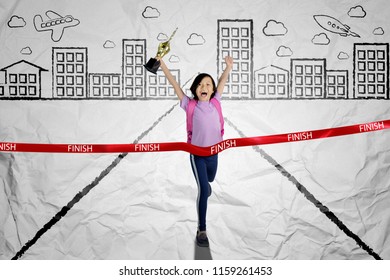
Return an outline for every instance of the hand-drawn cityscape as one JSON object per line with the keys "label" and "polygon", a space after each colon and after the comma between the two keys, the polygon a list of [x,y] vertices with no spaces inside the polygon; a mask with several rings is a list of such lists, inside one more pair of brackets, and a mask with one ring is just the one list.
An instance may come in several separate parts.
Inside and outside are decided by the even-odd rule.
{"label": "hand-drawn cityscape", "polygon": [[[217,70],[219,75],[224,69],[224,56],[231,55],[235,62],[225,89],[224,99],[383,99],[390,99],[389,90],[389,43],[353,43],[352,81],[350,81],[350,69],[327,69],[327,58],[293,58],[291,49],[282,45],[277,52],[278,56],[290,56],[290,69],[284,69],[276,65],[270,65],[254,70],[254,29],[253,19],[217,19]],[[144,99],[175,99],[176,95],[160,69],[155,76],[142,66],[148,61],[146,39],[133,38],[135,39],[122,39],[122,58],[121,73],[90,73],[88,67],[88,47],[52,47],[52,99],[70,100],[91,99],[139,100]],[[34,100],[47,99],[42,97],[42,72],[50,71],[23,59],[0,69],[0,99],[19,100],[23,99]],[[64,29],[78,25],[80,21],[70,16],[63,17],[52,11],[45,12],[49,20],[43,21],[40,15],[34,16],[34,26],[38,32],[52,31],[51,40],[58,42],[64,34]],[[336,19],[326,15],[314,15],[313,19],[325,30],[343,36],[361,37],[347,26]],[[274,20],[269,20],[262,31],[267,36],[280,36],[288,31],[283,24]],[[193,32],[188,40],[187,44],[204,44],[204,37]],[[313,37],[314,44],[327,44],[328,37],[324,32]],[[146,19],[148,9],[155,13],[149,17],[158,17],[160,12],[148,6],[143,14]],[[180,84],[180,69],[171,69],[172,73]],[[354,92],[349,93],[350,85]],[[105,44],[115,45],[112,41]],[[11,23],[12,19],[7,24],[12,27]]]}

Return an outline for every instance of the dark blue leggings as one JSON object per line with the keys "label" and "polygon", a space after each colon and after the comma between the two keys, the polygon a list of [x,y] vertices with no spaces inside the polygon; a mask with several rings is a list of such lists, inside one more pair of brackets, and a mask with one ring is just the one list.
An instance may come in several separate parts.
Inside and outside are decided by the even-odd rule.
{"label": "dark blue leggings", "polygon": [[198,186],[197,210],[198,212],[198,227],[199,231],[206,231],[206,220],[207,204],[209,192],[209,182],[213,182],[216,175],[218,163],[218,155],[208,156],[207,157],[192,155],[191,153],[190,157],[192,169]]}

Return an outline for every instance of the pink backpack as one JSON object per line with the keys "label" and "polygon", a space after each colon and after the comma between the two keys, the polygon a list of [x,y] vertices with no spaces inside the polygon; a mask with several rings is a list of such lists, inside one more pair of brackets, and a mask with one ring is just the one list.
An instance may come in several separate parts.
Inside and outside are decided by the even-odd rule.
{"label": "pink backpack", "polygon": [[[188,104],[186,113],[187,117],[187,143],[191,143],[192,135],[193,120],[193,116],[194,110],[197,104],[197,101],[193,99],[190,99]],[[216,108],[218,112],[220,120],[221,128],[221,136],[225,135],[224,134],[224,119],[222,114],[222,110],[220,102],[217,99],[213,98],[210,101]]]}

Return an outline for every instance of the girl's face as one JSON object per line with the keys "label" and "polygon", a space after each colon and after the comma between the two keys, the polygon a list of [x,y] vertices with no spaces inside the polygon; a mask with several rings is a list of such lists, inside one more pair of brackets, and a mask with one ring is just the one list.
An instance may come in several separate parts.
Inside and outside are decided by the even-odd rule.
{"label": "girl's face", "polygon": [[207,77],[204,77],[198,85],[196,89],[196,94],[200,102],[201,101],[209,101],[211,97],[211,96],[214,92],[213,82],[212,82],[211,78],[206,76]]}

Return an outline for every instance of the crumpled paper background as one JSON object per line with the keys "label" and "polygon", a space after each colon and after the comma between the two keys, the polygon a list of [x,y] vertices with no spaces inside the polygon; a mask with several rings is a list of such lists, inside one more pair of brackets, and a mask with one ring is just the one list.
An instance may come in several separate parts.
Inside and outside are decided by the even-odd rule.
{"label": "crumpled paper background", "polygon": [[[29,1],[21,0],[14,3],[1,3],[0,58],[2,68],[24,59],[49,70],[42,75],[42,97],[49,97],[52,91],[51,68],[51,47],[88,46],[89,72],[120,73],[121,43],[122,38],[146,38],[148,43],[148,56],[154,55],[159,32],[168,33],[180,27],[171,44],[172,54],[181,59],[173,67],[180,68],[182,85],[198,71],[209,72],[216,77],[216,47],[217,19],[254,19],[254,70],[271,64],[284,65],[292,58],[314,57],[326,58],[328,69],[349,69],[352,76],[353,43],[389,43],[388,5],[386,1],[362,3],[366,16],[360,19],[348,17],[347,13],[356,4],[336,1],[276,1],[214,1],[211,6],[209,1],[147,1],[92,1],[34,1],[33,8]],[[209,257],[216,259],[374,259],[309,200],[297,188],[270,160],[282,167],[343,222],[345,226],[384,259],[390,259],[389,220],[390,130],[295,143],[231,149],[219,155],[219,167],[208,209]],[[110,165],[119,158],[119,154],[62,154],[0,153],[0,259],[11,259],[50,220],[81,191],[103,173],[102,180],[31,246],[20,259],[193,259],[199,256],[194,241],[197,223],[195,203],[197,192],[189,161],[189,155],[183,152],[128,154],[115,166]],[[185,141],[185,114],[176,100],[2,100],[0,104],[0,141],[43,143],[117,143]],[[224,100],[225,138],[274,134],[319,129],[390,119],[390,102],[382,99],[352,100]],[[36,32],[32,23],[33,16],[50,9],[62,15],[71,14],[80,20],[80,25],[65,30],[60,42],[53,42],[48,32]],[[324,31],[312,20],[315,14],[332,15],[347,23],[361,38],[344,37]],[[270,18],[282,22],[289,28],[285,36],[266,37],[261,31]],[[310,41],[314,35],[323,32],[331,39],[329,45],[315,45]],[[11,28],[6,24],[14,14],[24,18],[26,25],[22,28]],[[202,45],[190,45],[185,42],[192,33],[201,34],[206,42]],[[293,50],[292,57],[279,57],[274,54],[281,44]],[[145,18],[142,14],[148,5],[160,12],[159,17]],[[117,46],[109,49],[101,47],[109,39]],[[350,55],[346,61],[336,58],[341,51]],[[385,32],[375,36],[372,31],[380,26]],[[19,51],[29,45],[32,54],[24,54]],[[350,95],[353,85],[350,77]],[[5,84],[4,75],[0,83]]]}

